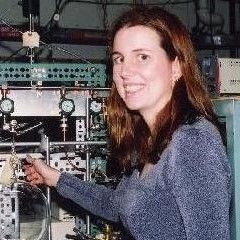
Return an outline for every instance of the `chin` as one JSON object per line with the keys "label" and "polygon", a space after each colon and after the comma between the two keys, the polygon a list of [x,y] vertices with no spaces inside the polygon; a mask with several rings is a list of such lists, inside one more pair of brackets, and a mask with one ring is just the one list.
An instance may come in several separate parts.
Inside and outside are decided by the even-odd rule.
{"label": "chin", "polygon": [[136,111],[137,111],[141,108],[139,106],[127,104],[126,105],[129,110]]}

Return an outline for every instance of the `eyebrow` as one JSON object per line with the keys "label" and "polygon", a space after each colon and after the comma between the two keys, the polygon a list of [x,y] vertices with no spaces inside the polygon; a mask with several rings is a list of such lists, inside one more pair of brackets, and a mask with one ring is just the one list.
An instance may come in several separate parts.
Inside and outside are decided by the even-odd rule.
{"label": "eyebrow", "polygon": [[[149,52],[153,50],[142,48],[138,48],[140,49],[134,49],[133,52],[139,52],[144,51],[148,51]],[[117,54],[122,55],[121,52],[117,51],[113,51],[115,52],[112,52],[111,56],[116,55]]]}
{"label": "eyebrow", "polygon": [[111,56],[119,54],[120,56],[121,54],[121,53],[117,51],[115,51],[111,53]]}

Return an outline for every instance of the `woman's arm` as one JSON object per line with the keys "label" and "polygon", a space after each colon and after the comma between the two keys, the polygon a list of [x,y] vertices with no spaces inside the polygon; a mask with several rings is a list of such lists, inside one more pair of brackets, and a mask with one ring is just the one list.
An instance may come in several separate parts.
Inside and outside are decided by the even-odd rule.
{"label": "woman's arm", "polygon": [[118,221],[118,215],[115,202],[116,198],[115,196],[117,191],[91,182],[84,181],[70,174],[65,173],[61,173],[57,170],[49,166],[39,159],[34,159],[29,156],[26,159],[29,164],[24,166],[25,170],[26,178],[31,184],[35,185],[40,184],[44,184],[52,187],[56,187],[56,190],[64,197],[71,200],[80,205],[80,206],[94,214],[111,221]]}
{"label": "woman's arm", "polygon": [[89,211],[93,214],[101,217],[111,221],[118,221],[118,215],[117,210],[115,204],[115,194],[117,190],[112,189],[92,182],[84,181],[70,174],[66,173],[62,173],[57,183],[56,190],[64,197],[70,199],[85,209]]}

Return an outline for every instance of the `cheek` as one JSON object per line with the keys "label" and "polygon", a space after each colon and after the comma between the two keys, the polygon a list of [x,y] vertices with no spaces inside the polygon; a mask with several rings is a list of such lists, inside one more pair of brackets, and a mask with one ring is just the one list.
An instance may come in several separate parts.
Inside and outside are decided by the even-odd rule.
{"label": "cheek", "polygon": [[120,71],[118,67],[114,66],[112,71],[113,75],[113,78],[114,82],[119,81],[120,73]]}
{"label": "cheek", "polygon": [[125,94],[123,86],[122,80],[116,72],[113,72],[113,81],[115,84],[117,91],[121,98],[124,98]]}
{"label": "cheek", "polygon": [[121,82],[121,80],[118,73],[115,71],[113,71],[113,81],[118,89],[119,87],[119,86]]}
{"label": "cheek", "polygon": [[112,70],[113,80],[115,83],[116,85],[119,80],[119,73],[117,72],[119,72],[115,66],[114,66]]}
{"label": "cheek", "polygon": [[162,64],[164,65],[158,65],[154,68],[149,71],[148,73],[150,77],[149,78],[151,79],[159,85],[166,86],[172,85],[172,78],[171,67],[169,65],[165,64],[166,65]]}

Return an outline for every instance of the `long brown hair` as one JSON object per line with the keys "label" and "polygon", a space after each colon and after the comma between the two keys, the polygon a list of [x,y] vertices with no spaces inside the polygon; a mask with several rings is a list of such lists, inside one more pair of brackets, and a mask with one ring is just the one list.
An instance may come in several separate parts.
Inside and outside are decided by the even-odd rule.
{"label": "long brown hair", "polygon": [[138,25],[142,25],[155,30],[160,37],[160,41],[159,46],[165,50],[170,60],[174,60],[177,57],[179,61],[182,73],[181,77],[176,83],[174,87],[171,99],[157,117],[155,125],[155,132],[151,133],[147,125],[138,112],[128,110],[125,104],[118,94],[115,84],[112,83],[111,93],[108,102],[108,126],[113,159],[117,159],[120,168],[129,171],[134,164],[141,170],[146,162],[150,162],[155,164],[158,160],[159,156],[167,146],[170,141],[175,130],[182,124],[191,124],[200,116],[204,117],[215,124],[217,123],[217,119],[213,111],[211,101],[202,84],[202,79],[197,62],[196,54],[191,40],[187,30],[178,17],[170,13],[159,7],[151,7],[143,6],[131,9],[121,15],[115,23],[112,33],[109,40],[109,52],[111,53],[114,37],[119,30],[124,27],[130,27]]}

